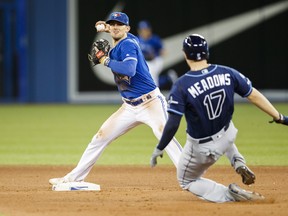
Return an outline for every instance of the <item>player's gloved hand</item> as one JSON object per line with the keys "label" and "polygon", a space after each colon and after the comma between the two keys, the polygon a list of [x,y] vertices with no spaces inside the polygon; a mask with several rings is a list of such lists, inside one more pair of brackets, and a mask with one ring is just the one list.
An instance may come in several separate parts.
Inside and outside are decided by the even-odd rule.
{"label": "player's gloved hand", "polygon": [[281,124],[288,125],[288,116],[284,116],[283,114],[279,113],[279,119],[274,119],[268,122],[271,123],[275,122]]}
{"label": "player's gloved hand", "polygon": [[157,147],[153,150],[155,151],[153,152],[151,157],[150,162],[151,167],[155,167],[157,164],[157,157],[159,157],[159,155],[162,159],[163,155],[163,150],[159,150]]}
{"label": "player's gloved hand", "polygon": [[104,39],[100,39],[98,40],[92,44],[92,46],[90,54],[88,54],[88,60],[94,63],[94,65],[100,64],[100,63],[105,65],[106,66],[107,66],[110,60],[109,56],[108,58],[108,54],[110,49],[110,45],[108,41]]}

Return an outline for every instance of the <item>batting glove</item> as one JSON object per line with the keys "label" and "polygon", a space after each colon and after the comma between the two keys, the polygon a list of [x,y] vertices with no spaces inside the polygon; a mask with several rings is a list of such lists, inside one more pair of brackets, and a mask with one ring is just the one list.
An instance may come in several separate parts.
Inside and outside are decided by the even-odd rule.
{"label": "batting glove", "polygon": [[285,125],[288,125],[288,116],[285,116],[279,113],[279,119],[277,120],[273,119],[272,121],[269,121],[269,123],[273,123],[274,122]]}
{"label": "batting glove", "polygon": [[155,151],[153,152],[151,157],[150,162],[151,167],[155,167],[157,164],[157,157],[159,157],[159,155],[162,159],[163,155],[163,150],[159,150],[157,147],[153,150]]}

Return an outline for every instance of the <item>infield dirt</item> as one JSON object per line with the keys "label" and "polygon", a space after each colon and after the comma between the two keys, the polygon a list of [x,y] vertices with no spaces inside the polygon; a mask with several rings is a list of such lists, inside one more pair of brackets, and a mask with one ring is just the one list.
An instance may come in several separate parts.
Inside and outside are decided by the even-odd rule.
{"label": "infield dirt", "polygon": [[229,166],[215,166],[210,168],[204,177],[213,179],[220,183],[227,185],[233,182],[238,184],[243,188],[247,190],[254,190],[264,195],[266,199],[260,202],[242,202],[217,204],[201,200],[187,191],[183,191],[178,185],[176,178],[176,169],[172,166],[159,166],[152,169],[148,166],[95,166],[85,181],[101,184],[101,192],[88,191],[58,192],[52,191],[48,181],[50,178],[63,176],[73,168],[72,166],[0,166],[1,179],[0,184],[0,216],[32,216],[36,215],[63,216],[83,216],[91,215],[108,216],[136,216],[146,215],[153,216],[184,216],[188,215],[203,216],[207,216],[211,215],[216,216],[244,216],[265,216],[288,216],[288,167],[275,167],[259,166],[249,167],[256,173],[256,184],[250,187],[242,184],[240,176]]}

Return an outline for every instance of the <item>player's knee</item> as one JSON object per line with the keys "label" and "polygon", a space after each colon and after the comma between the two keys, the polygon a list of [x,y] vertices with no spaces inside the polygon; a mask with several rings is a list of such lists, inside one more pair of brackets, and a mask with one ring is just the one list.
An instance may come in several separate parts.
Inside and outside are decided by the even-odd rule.
{"label": "player's knee", "polygon": [[183,175],[181,173],[180,175],[178,171],[177,173],[177,178],[179,185],[182,189],[186,189],[187,185],[188,183],[189,185],[189,181],[185,180]]}
{"label": "player's knee", "polygon": [[185,180],[186,179],[181,178],[177,178],[179,185],[182,189],[187,190],[188,186],[190,182]]}
{"label": "player's knee", "polygon": [[96,142],[97,139],[99,139],[98,133],[94,135],[91,141],[92,143]]}
{"label": "player's knee", "polygon": [[158,127],[153,130],[153,133],[157,136],[155,137],[159,137],[160,140],[161,137],[165,126],[165,122],[164,124],[160,124]]}
{"label": "player's knee", "polygon": [[94,136],[93,135],[92,142],[106,141],[104,140],[108,139],[108,137],[103,130],[100,129]]}
{"label": "player's knee", "polygon": [[196,181],[197,177],[191,175],[187,175],[187,172],[185,170],[177,169],[177,179],[179,184],[181,188],[186,190],[190,187],[189,186],[191,183],[192,182]]}

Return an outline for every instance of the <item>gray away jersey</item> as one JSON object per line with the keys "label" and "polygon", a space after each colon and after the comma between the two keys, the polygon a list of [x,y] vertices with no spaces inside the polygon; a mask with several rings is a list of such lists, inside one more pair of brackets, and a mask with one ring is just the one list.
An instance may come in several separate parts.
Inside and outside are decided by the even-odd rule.
{"label": "gray away jersey", "polygon": [[168,111],[169,112],[181,115],[184,114],[187,122],[187,133],[194,138],[201,138],[213,135],[222,129],[232,118],[234,110],[234,93],[236,93],[243,97],[248,97],[252,90],[252,85],[249,79],[234,69],[229,67],[214,64],[200,71],[189,71],[178,79],[173,86],[170,93],[168,103],[169,104]]}

